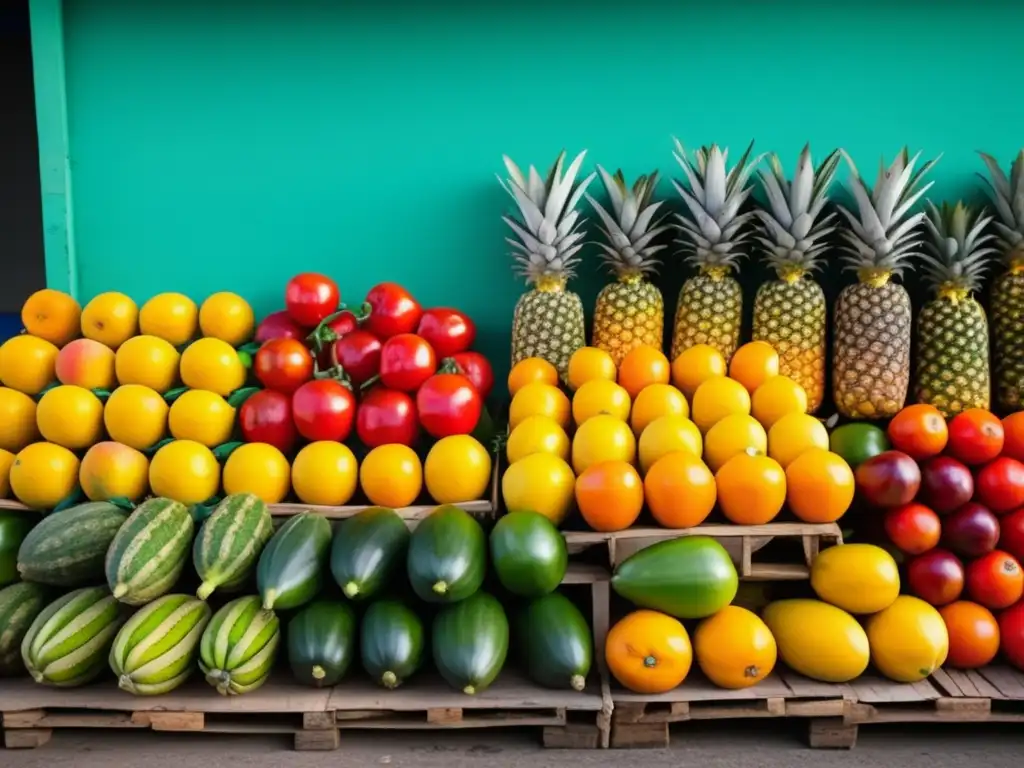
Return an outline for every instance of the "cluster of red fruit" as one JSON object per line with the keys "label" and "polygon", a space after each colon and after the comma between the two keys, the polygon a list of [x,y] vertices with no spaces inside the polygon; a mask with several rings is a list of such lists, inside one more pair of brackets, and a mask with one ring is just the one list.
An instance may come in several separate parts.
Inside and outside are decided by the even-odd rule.
{"label": "cluster of red fruit", "polygon": [[477,332],[470,317],[452,308],[424,309],[406,289],[394,283],[381,283],[370,290],[360,308],[343,306],[337,284],[329,278],[312,272],[294,276],[285,288],[285,310],[271,313],[259,324],[254,339],[259,346],[252,361],[253,372],[264,389],[250,396],[239,409],[239,425],[245,441],[268,443],[291,455],[299,440],[347,442],[354,431],[361,442],[370,448],[386,444],[414,445],[423,431],[435,438],[473,432],[480,418],[484,400],[493,386],[493,372],[485,356],[471,350]]}
{"label": "cluster of red fruit", "polygon": [[856,472],[859,493],[871,506],[886,509],[882,520],[887,539],[906,556],[905,581],[911,592],[939,609],[950,633],[948,665],[969,670],[990,663],[1001,650],[1009,662],[1024,669],[1024,571],[1021,566],[1024,549],[1024,414],[1017,414],[1002,422],[987,410],[968,410],[947,422],[931,406],[915,405],[904,410],[892,420],[887,432],[893,448],[861,463]]}

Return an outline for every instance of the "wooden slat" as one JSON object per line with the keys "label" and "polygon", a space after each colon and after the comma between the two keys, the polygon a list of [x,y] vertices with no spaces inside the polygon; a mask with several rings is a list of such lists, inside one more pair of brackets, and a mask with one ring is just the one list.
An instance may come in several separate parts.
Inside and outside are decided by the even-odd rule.
{"label": "wooden slat", "polygon": [[858,702],[869,704],[883,704],[929,702],[934,701],[941,697],[942,693],[926,680],[917,683],[903,684],[894,682],[873,674],[867,674],[853,681],[848,684]]}
{"label": "wooden slat", "polygon": [[980,675],[998,691],[1002,699],[1009,701],[1024,701],[1024,675],[1015,669],[1004,666],[990,666],[979,670]]}
{"label": "wooden slat", "polygon": [[937,670],[931,677],[932,683],[938,687],[948,696],[958,698],[1003,698],[999,689],[982,676],[980,672],[972,670],[958,670],[950,668]]}

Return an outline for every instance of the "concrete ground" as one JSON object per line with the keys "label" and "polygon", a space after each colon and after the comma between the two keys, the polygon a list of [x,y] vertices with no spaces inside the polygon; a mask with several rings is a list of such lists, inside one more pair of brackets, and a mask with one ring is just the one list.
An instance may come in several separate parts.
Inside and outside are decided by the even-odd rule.
{"label": "concrete ground", "polygon": [[163,734],[134,731],[58,731],[48,745],[33,751],[0,751],[1,768],[134,768],[145,764],[149,768],[281,768],[371,768],[376,765],[395,768],[661,768],[857,768],[900,766],[904,768],[958,768],[971,764],[994,768],[1019,768],[1024,746],[1024,728],[973,725],[913,727],[879,726],[861,729],[858,745],[851,751],[813,751],[800,742],[800,733],[780,723],[761,723],[736,726],[695,724],[690,728],[673,730],[673,747],[667,750],[607,751],[546,751],[537,746],[537,732],[476,731],[472,732],[395,733],[345,734],[342,749],[332,752],[292,752],[290,740],[282,737]]}

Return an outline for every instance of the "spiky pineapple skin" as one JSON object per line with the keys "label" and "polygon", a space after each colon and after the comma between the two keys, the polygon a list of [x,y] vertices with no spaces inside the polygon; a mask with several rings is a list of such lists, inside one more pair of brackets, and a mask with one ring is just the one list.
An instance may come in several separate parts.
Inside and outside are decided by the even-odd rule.
{"label": "spiky pineapple skin", "polygon": [[729,275],[721,276],[699,274],[686,281],[680,291],[674,322],[671,355],[672,360],[695,344],[707,344],[717,349],[728,362],[738,347],[742,317],[742,290],[738,281]]}
{"label": "spiky pineapple skin", "polygon": [[1024,272],[1011,269],[996,279],[993,285],[990,304],[993,330],[996,392],[996,403],[1002,411],[1016,411],[1022,409],[1022,391],[1024,387]]}
{"label": "spiky pineapple skin", "polygon": [[633,282],[616,282],[606,285],[599,294],[595,304],[592,340],[593,345],[609,353],[618,366],[629,351],[640,345],[650,345],[660,350],[663,344],[664,324],[664,300],[661,291],[647,280]]}
{"label": "spiky pineapple skin", "polygon": [[907,291],[900,285],[888,282],[877,287],[867,283],[859,283],[843,288],[835,307],[835,346],[833,366],[833,383],[835,404],[840,413],[850,418],[863,419],[883,419],[894,415],[905,405],[910,379],[910,349],[912,326],[911,304]]}
{"label": "spiky pineapple skin", "polygon": [[562,380],[566,381],[569,360],[573,353],[586,344],[584,314],[582,301],[577,294],[564,290],[552,291],[530,290],[521,296],[515,307],[512,328],[512,365],[530,357],[538,357],[546,360],[556,367]]}
{"label": "spiky pineapple skin", "polygon": [[806,392],[808,399],[808,413],[814,413],[821,405],[825,390],[827,308],[824,292],[816,282],[807,278],[794,281],[776,280],[763,284],[756,293],[753,314],[753,339],[771,344],[778,354],[780,373],[796,381]]}
{"label": "spiky pineapple skin", "polygon": [[916,402],[933,405],[948,419],[969,408],[990,409],[989,333],[985,311],[975,299],[969,298],[955,303],[945,298],[938,298],[923,305],[918,317]]}

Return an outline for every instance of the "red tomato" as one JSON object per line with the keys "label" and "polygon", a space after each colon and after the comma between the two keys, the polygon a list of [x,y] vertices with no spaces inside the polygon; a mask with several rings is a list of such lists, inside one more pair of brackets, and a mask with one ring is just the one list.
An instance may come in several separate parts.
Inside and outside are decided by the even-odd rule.
{"label": "red tomato", "polygon": [[348,310],[343,310],[328,318],[316,328],[309,338],[314,350],[320,349],[317,355],[318,367],[322,370],[326,370],[333,366],[332,349],[333,343],[355,330],[359,322],[355,314]]}
{"label": "red tomato", "polygon": [[360,403],[356,419],[356,429],[359,439],[368,447],[373,448],[381,445],[397,443],[411,446],[417,438],[419,429],[416,414],[416,408],[413,399],[406,393],[377,386],[367,392]]}
{"label": "red tomato", "polygon": [[974,601],[992,610],[997,610],[1009,607],[1018,601],[1024,593],[1024,574],[1018,561],[1008,553],[997,550],[973,561],[966,568],[966,587],[968,593]]}
{"label": "red tomato", "polygon": [[406,289],[394,283],[384,282],[372,287],[366,296],[366,303],[370,305],[371,310],[365,324],[367,330],[383,340],[402,333],[413,333],[418,326],[422,312],[422,308]]}
{"label": "red tomato", "polygon": [[991,413],[978,407],[963,411],[953,418],[948,425],[949,436],[948,449],[950,454],[969,465],[980,465],[988,462],[1000,455],[1004,442],[1004,432],[1002,422]]}
{"label": "red tomato", "polygon": [[480,418],[482,407],[482,399],[480,394],[467,377],[460,374],[441,373],[431,377],[417,390],[416,403],[419,420],[426,432],[437,439],[452,435],[469,434],[474,430]]}
{"label": "red tomato", "polygon": [[896,547],[906,554],[915,555],[922,554],[938,545],[942,532],[940,520],[936,513],[922,504],[912,502],[887,511],[884,520],[884,527],[888,537]]}
{"label": "red tomato", "polygon": [[485,356],[478,352],[468,351],[455,354],[452,358],[458,371],[467,377],[480,393],[483,400],[488,397],[494,385],[494,373],[491,365]]}
{"label": "red tomato", "polygon": [[255,393],[246,400],[239,409],[239,425],[244,441],[267,443],[276,447],[284,453],[289,454],[293,449],[298,437],[293,419],[291,407],[291,399],[285,394],[268,389]]}
{"label": "red tomato", "polygon": [[909,561],[907,568],[907,581],[912,593],[934,606],[945,605],[959,598],[964,588],[964,569],[959,559],[949,551],[941,549],[933,549]]}
{"label": "red tomato", "polygon": [[380,369],[380,378],[385,387],[406,392],[414,392],[437,371],[437,359],[433,349],[426,340],[414,334],[404,333],[391,337],[385,341],[381,350]]}
{"label": "red tomato", "polygon": [[355,387],[359,387],[379,373],[382,347],[381,341],[371,333],[360,328],[347,334],[333,344],[332,363],[336,363],[349,378]]}
{"label": "red tomato", "polygon": [[277,311],[266,316],[257,327],[254,338],[261,344],[272,339],[281,338],[288,338],[301,340],[306,336],[306,332],[294,322],[286,311]]}
{"label": "red tomato", "polygon": [[1000,649],[1007,661],[1017,668],[1024,671],[1024,602],[1019,602],[1013,606],[1002,612],[998,618],[1000,634]]}
{"label": "red tomato", "polygon": [[996,459],[985,466],[978,472],[975,485],[977,497],[983,504],[996,513],[1001,513],[1024,505],[1024,464],[1015,459],[1004,456]]}
{"label": "red tomato", "polygon": [[1024,562],[1024,507],[1001,516],[1000,521],[1000,536],[998,544],[999,549],[1008,553],[1014,557],[1020,562]]}
{"label": "red tomato", "polygon": [[290,394],[312,378],[314,370],[312,355],[303,343],[294,339],[272,339],[261,346],[254,358],[254,371],[258,380],[267,388]]}
{"label": "red tomato", "polygon": [[300,435],[310,441],[329,441],[344,442],[351,434],[356,412],[356,401],[351,389],[339,381],[332,379],[317,379],[304,384],[292,394],[292,413],[297,430]]}
{"label": "red tomato", "polygon": [[476,329],[471,319],[465,314],[458,310],[450,308],[430,308],[423,313],[416,330],[416,334],[427,340],[439,358],[446,358],[471,348],[476,336]]}
{"label": "red tomato", "polygon": [[328,277],[315,273],[302,273],[292,278],[286,285],[285,294],[286,309],[290,317],[301,326],[312,329],[324,319],[336,311],[340,302],[340,294],[337,284]]}

